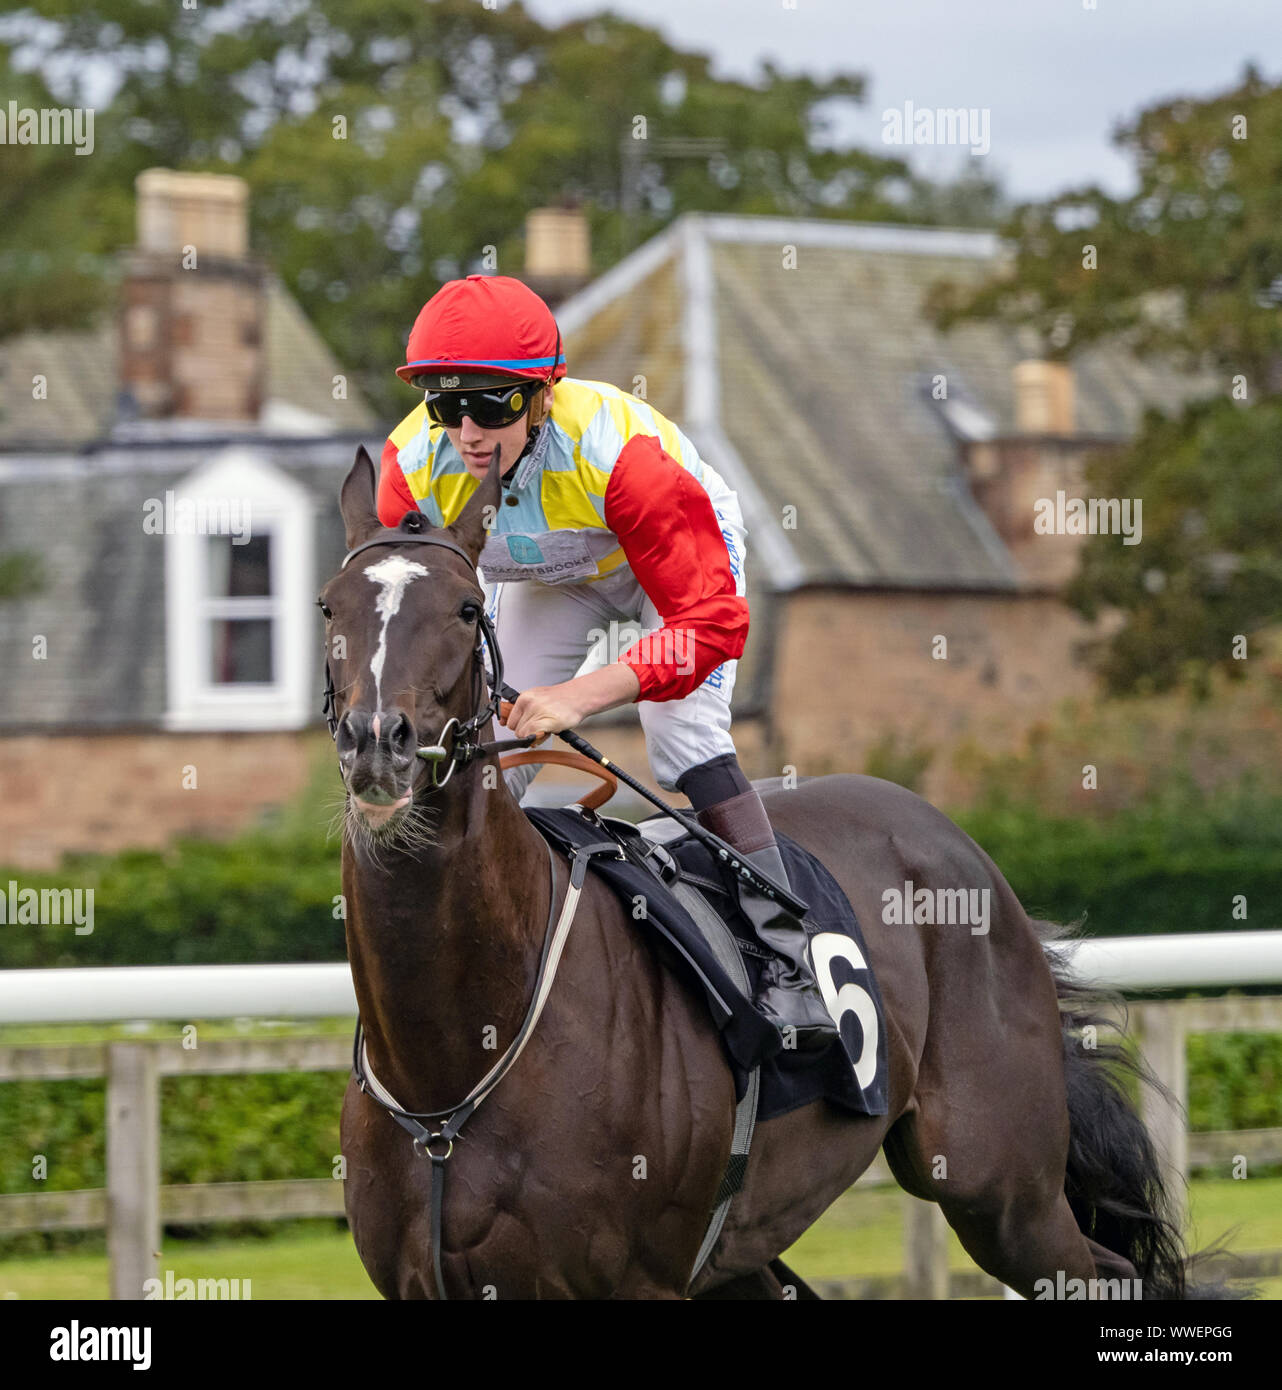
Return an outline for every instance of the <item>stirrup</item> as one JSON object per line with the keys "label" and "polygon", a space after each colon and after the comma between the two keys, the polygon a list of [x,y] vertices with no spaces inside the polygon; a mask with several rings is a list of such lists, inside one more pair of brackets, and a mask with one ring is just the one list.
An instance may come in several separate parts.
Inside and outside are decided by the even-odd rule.
{"label": "stirrup", "polygon": [[[757,1011],[777,1028],[786,1040],[790,1030],[794,1038],[794,1050],[801,1052],[822,1051],[840,1041],[839,1029],[826,1008],[817,984],[789,987],[776,983],[767,983],[755,993],[754,1004]],[[765,967],[763,979],[769,979],[772,962]]]}

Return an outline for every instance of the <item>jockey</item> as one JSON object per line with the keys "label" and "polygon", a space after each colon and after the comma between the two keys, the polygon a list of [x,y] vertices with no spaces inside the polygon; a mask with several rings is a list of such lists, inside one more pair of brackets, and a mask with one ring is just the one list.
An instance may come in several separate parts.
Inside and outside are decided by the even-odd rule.
{"label": "jockey", "polygon": [[[744,578],[745,534],[737,498],[678,428],[651,406],[611,385],[569,378],[555,318],[538,294],[511,277],[473,275],[446,283],[422,309],[410,333],[401,379],[425,392],[425,400],[394,429],[382,453],[378,516],[390,528],[416,507],[437,527],[452,524],[483,477],[498,445],[504,496],[478,564],[509,680],[522,692],[505,721],[513,739],[571,729],[592,713],[637,701],[652,770],[661,788],[683,792],[701,822],[782,885],[788,879],[760,797],[741,770],[730,734],[730,699],[749,624]],[[743,908],[775,958],[766,965],[756,1004],[776,1026],[793,1028],[797,1048],[828,1046],[836,1032],[811,971],[802,926],[763,897],[744,893]],[[646,634],[608,664],[598,659],[614,620],[639,623]],[[519,798],[539,768],[529,765],[504,771],[508,785]]]}

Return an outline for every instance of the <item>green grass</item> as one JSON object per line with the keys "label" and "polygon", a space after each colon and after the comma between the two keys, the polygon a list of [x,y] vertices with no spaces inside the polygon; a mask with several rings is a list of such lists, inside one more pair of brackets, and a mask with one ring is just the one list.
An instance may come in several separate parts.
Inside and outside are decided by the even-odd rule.
{"label": "green grass", "polygon": [[[902,1268],[902,1215],[906,1197],[896,1188],[853,1189],[842,1196],[783,1257],[803,1279],[838,1279],[892,1274]],[[1195,1179],[1189,1186],[1190,1223],[1187,1239],[1195,1250],[1226,1236],[1226,1248],[1239,1253],[1282,1248],[1282,1177],[1262,1177],[1247,1180]],[[947,1231],[949,1269],[976,1270],[952,1230]],[[1262,1298],[1282,1298],[1282,1277],[1260,1281],[1259,1290]]]}
{"label": "green grass", "polygon": [[[284,1223],[271,1239],[206,1242],[165,1240],[159,1270],[173,1269],[175,1279],[250,1279],[254,1300],[376,1299],[347,1232],[326,1222]],[[805,1279],[828,1279],[895,1274],[901,1267],[903,1196],[896,1188],[855,1189],[844,1195],[786,1255],[788,1263]],[[1246,1181],[1198,1180],[1190,1186],[1193,1246],[1204,1245],[1236,1228],[1227,1244],[1236,1252],[1282,1248],[1282,1178],[1257,1178]],[[23,1258],[0,1263],[0,1297],[27,1299],[103,1299],[108,1291],[107,1257],[100,1252]],[[949,1264],[956,1271],[975,1268],[949,1231]],[[1282,1299],[1282,1277],[1260,1282],[1261,1298]]]}
{"label": "green grass", "polygon": [[[175,1279],[229,1279],[250,1280],[253,1300],[375,1299],[379,1296],[364,1271],[349,1234],[330,1223],[308,1223],[304,1229],[284,1229],[272,1239],[204,1242],[164,1240],[159,1275],[172,1268]],[[27,1299],[106,1299],[108,1290],[108,1266],[105,1254],[66,1253],[48,1257],[23,1258],[0,1264],[0,1297]]]}
{"label": "green grass", "polygon": [[59,1024],[0,1024],[0,1046],[93,1044],[115,1041],[181,1041],[183,1026],[196,1023],[202,1039],[255,1037],[262,1038],[326,1035],[351,1036],[355,1015],[347,1017],[276,1020],[244,1019],[184,1019],[180,1021],[143,1021],[119,1023]]}

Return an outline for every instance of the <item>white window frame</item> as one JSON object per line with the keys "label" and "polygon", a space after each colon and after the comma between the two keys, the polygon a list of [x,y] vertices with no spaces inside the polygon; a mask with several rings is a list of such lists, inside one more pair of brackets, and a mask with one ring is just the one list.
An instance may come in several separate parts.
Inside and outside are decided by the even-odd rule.
{"label": "white window frame", "polygon": [[[168,707],[164,721],[168,729],[194,731],[260,731],[304,729],[310,722],[319,693],[312,691],[310,649],[316,631],[312,609],[314,578],[314,508],[308,491],[254,449],[228,449],[172,487],[176,498],[209,502],[211,515],[224,498],[248,503],[251,536],[270,535],[272,595],[261,599],[212,597],[209,593],[209,534],[175,534],[176,528],[165,528],[165,559]],[[271,682],[228,684],[210,679],[210,622],[225,618],[270,618],[274,678]]]}

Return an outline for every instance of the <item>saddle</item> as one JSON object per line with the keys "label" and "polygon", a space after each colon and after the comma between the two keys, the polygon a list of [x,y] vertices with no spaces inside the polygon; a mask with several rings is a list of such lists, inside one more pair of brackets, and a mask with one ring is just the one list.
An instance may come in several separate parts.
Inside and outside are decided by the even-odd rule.
{"label": "saddle", "polygon": [[787,1048],[777,1029],[752,1007],[758,977],[771,953],[756,941],[747,918],[738,910],[738,886],[711,853],[677,822],[660,817],[638,826],[577,805],[563,808],[524,808],[528,819],[553,847],[568,856],[590,851],[589,868],[613,888],[639,929],[653,934],[662,960],[704,996],[734,1075],[737,1098],[742,1102],[755,1072],[760,1077],[755,1119],[770,1119],[822,1098],[856,1114],[878,1115],[887,1113],[884,1009],[858,921],[843,891],[820,861],[781,832],[775,833],[791,887],[810,906],[805,921],[817,980],[839,1028],[840,1043],[813,1055]]}
{"label": "saddle", "polygon": [[816,858],[776,830],[776,838],[791,887],[810,905],[805,920],[815,972],[826,1003],[838,1025],[839,1041],[818,1054],[788,1050],[776,1027],[753,1009],[758,977],[771,954],[754,940],[750,924],[738,908],[738,888],[709,850],[675,821],[662,816],[638,826],[599,814],[581,803],[561,809],[525,808],[525,814],[553,848],[567,855],[577,870],[581,858],[619,895],[638,929],[653,932],[660,959],[703,994],[722,1041],[734,1079],[737,1100],[730,1155],[691,1275],[692,1283],[717,1245],[730,1205],[745,1178],[755,1124],[822,1098],[856,1114],[879,1115],[887,1113],[887,1066],[883,1006],[854,912],[839,885]]}

